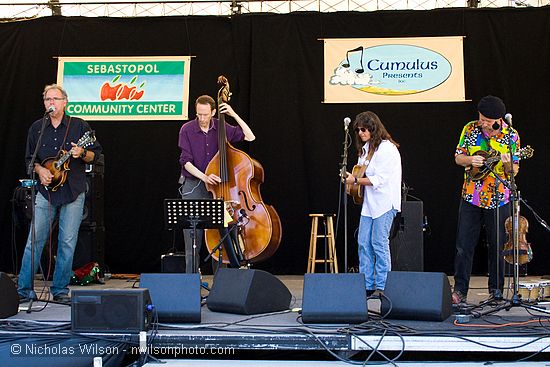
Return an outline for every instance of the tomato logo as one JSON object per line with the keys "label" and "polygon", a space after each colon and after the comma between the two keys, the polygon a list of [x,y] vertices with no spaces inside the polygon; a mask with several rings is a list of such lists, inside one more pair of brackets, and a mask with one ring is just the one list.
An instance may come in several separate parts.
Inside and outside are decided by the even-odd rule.
{"label": "tomato logo", "polygon": [[119,75],[110,82],[112,83],[106,82],[101,86],[100,95],[101,101],[110,100],[114,101],[125,100],[137,100],[141,99],[145,91],[142,89],[146,82],[142,82],[139,86],[132,85],[137,81],[137,76],[133,77],[129,84],[118,82],[121,76]]}

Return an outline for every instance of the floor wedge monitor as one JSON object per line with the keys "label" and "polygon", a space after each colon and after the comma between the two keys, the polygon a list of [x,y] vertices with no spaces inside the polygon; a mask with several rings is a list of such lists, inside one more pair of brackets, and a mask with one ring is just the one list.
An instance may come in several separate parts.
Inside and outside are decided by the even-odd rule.
{"label": "floor wedge monitor", "polygon": [[217,272],[214,278],[211,290],[206,302],[207,306],[211,311],[250,315],[255,314],[287,310],[289,308],[292,295],[286,286],[277,278],[271,274],[262,270],[240,269],[233,269],[221,268]]}
{"label": "floor wedge monitor", "polygon": [[0,271],[0,294],[2,295],[0,298],[0,319],[7,318],[12,316],[18,313],[19,301],[19,296],[17,292],[17,288],[15,284],[6,273]]}
{"label": "floor wedge monitor", "polygon": [[142,273],[140,279],[140,287],[148,289],[160,322],[187,323],[201,323],[201,317],[200,274],[166,273]]}
{"label": "floor wedge monitor", "polygon": [[387,318],[398,319],[441,321],[446,320],[450,315],[452,310],[450,285],[446,274],[435,272],[406,272],[392,271],[388,273],[385,290],[385,296],[381,300],[381,314],[384,315],[389,312]]}
{"label": "floor wedge monitor", "polygon": [[364,275],[359,273],[337,274],[315,274],[309,273],[304,276],[302,311],[302,319],[304,323],[343,323],[347,324],[364,322],[368,320],[368,313],[366,292]]}

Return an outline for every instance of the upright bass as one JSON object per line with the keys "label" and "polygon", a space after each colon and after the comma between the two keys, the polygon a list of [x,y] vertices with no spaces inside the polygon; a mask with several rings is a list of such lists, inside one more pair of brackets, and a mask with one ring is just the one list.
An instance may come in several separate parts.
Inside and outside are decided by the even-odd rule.
{"label": "upright bass", "polygon": [[[206,175],[213,174],[218,175],[222,181],[216,185],[206,184],[207,188],[216,199],[222,199],[226,204],[226,215],[229,219],[229,227],[222,230],[214,229],[205,229],[205,241],[207,247],[211,253],[222,241],[224,251],[222,257],[223,261],[235,268],[247,263],[256,263],[267,259],[274,254],[280,243],[282,230],[279,216],[273,207],[263,202],[260,194],[259,185],[264,181],[264,170],[260,163],[242,151],[235,148],[226,140],[225,114],[219,112],[218,137],[219,151],[210,162],[206,169]],[[220,76],[217,83],[221,86],[218,92],[217,99],[218,108],[221,103],[227,103],[231,95],[227,78]],[[219,260],[220,252],[216,251],[212,256]]]}

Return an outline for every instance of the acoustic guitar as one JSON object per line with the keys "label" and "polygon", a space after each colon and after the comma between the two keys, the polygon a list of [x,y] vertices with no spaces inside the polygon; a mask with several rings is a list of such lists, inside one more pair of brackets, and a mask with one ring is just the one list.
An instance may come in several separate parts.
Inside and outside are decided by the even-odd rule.
{"label": "acoustic guitar", "polygon": [[[353,184],[346,184],[346,190],[347,194],[351,196],[355,204],[362,205],[363,201],[364,191],[364,185]],[[360,178],[364,177],[367,166],[365,165],[355,165],[352,170],[351,175],[356,178]]]}
{"label": "acoustic guitar", "polygon": [[[53,192],[57,191],[66,181],[69,168],[69,159],[72,155],[71,151],[60,150],[56,157],[46,158],[41,164],[52,173],[53,177],[51,183],[46,187]],[[77,141],[76,146],[83,148],[89,146],[94,143],[96,139],[94,131],[88,131]]]}
{"label": "acoustic guitar", "polygon": [[[472,155],[479,155],[485,158],[484,165],[480,167],[469,166],[466,171],[469,179],[475,182],[479,181],[483,179],[489,175],[494,168],[501,160],[500,154],[497,150],[485,151],[479,150]],[[519,159],[527,159],[532,157],[534,153],[534,149],[527,145],[526,147],[522,148],[516,153]]]}

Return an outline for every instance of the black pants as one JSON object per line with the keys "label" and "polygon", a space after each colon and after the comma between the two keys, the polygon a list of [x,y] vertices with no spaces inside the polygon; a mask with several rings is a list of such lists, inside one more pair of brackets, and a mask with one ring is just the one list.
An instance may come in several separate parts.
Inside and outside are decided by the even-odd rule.
{"label": "black pants", "polygon": [[[481,226],[485,225],[489,249],[488,258],[489,276],[488,285],[489,291],[497,289],[503,290],[504,282],[504,260],[502,255],[503,245],[507,241],[504,224],[505,220],[510,216],[510,203],[506,204],[498,208],[498,225],[496,221],[497,209],[484,209],[473,205],[461,199],[459,211],[456,241],[455,270],[454,278],[455,280],[455,290],[467,295],[472,268],[473,258],[475,248],[479,240]],[[497,233],[498,235],[498,248],[497,245]]]}

